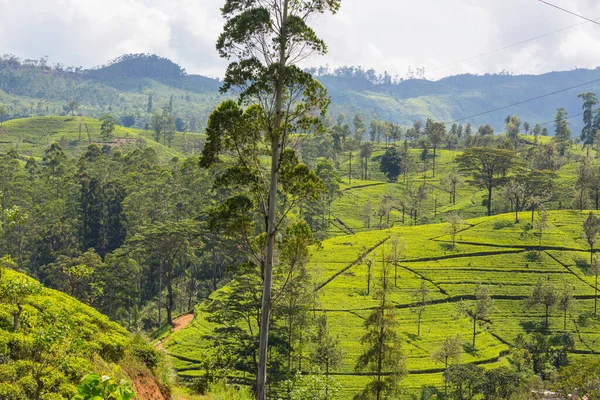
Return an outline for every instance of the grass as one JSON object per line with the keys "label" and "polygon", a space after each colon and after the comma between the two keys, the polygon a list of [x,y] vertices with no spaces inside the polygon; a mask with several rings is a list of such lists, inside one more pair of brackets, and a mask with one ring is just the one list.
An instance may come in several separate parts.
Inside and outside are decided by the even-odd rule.
{"label": "grass", "polygon": [[[515,225],[513,213],[468,220],[468,227],[457,235],[455,248],[448,246],[447,224],[395,228],[359,233],[352,236],[339,236],[325,241],[313,250],[309,265],[324,285],[318,292],[319,307],[327,312],[332,333],[339,338],[345,354],[342,364],[336,371],[336,379],[343,385],[343,398],[350,398],[366,384],[368,377],[354,375],[354,365],[363,348],[360,342],[364,319],[376,302],[372,295],[367,295],[367,269],[364,263],[355,261],[369,249],[373,250],[367,255],[374,258],[373,274],[377,278],[383,254],[390,254],[390,237],[399,237],[404,249],[398,265],[398,285],[392,289],[390,298],[397,307],[397,315],[409,374],[401,383],[406,390],[413,391],[424,385],[441,385],[441,372],[427,373],[442,367],[431,356],[447,335],[459,334],[466,346],[471,339],[472,322],[459,312],[459,305],[470,307],[475,285],[480,282],[490,286],[495,306],[487,324],[478,326],[476,351],[464,353],[460,362],[485,362],[486,368],[506,363],[502,356],[518,335],[540,327],[544,317],[541,308],[527,308],[525,301],[538,279],[551,279],[558,291],[566,281],[572,288],[576,299],[568,315],[567,330],[574,335],[576,352],[600,352],[600,322],[589,318],[584,327],[580,322],[580,316],[591,312],[593,305],[593,277],[586,275],[584,260],[588,260],[590,254],[580,236],[581,225],[588,212],[553,211],[549,213],[549,225],[542,242],[542,249],[538,249],[539,239],[534,235],[522,235],[526,219]],[[205,320],[201,305],[197,310],[198,317],[191,327],[175,334],[167,346],[168,352],[174,356],[174,365],[182,370],[178,373],[187,378],[201,375],[197,363],[209,349],[203,337],[210,334],[211,327]],[[421,336],[417,337],[416,315],[411,311],[412,295],[422,279],[426,280],[433,303],[426,308],[421,328]],[[550,330],[562,331],[563,315],[559,310],[553,310],[550,320]]]}

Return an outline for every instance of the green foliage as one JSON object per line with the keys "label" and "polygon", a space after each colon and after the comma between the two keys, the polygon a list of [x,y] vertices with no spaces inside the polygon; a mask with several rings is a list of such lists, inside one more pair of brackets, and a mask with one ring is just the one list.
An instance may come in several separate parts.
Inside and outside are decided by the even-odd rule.
{"label": "green foliage", "polygon": [[119,382],[108,376],[104,375],[101,376],[96,373],[86,375],[82,380],[81,383],[77,388],[79,394],[73,397],[73,400],[129,400],[134,398],[135,394],[127,381],[123,380]]}
{"label": "green foliage", "polygon": [[403,173],[402,168],[402,160],[399,151],[395,148],[391,148],[387,149],[380,162],[380,171],[385,173],[390,182],[395,182],[398,177]]}

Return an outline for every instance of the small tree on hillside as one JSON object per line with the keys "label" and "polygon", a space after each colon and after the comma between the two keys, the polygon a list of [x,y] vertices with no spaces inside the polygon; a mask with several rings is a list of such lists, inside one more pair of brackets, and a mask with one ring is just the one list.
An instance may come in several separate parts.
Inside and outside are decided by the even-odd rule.
{"label": "small tree on hillside", "polygon": [[421,324],[422,316],[426,309],[429,298],[430,290],[427,286],[426,282],[423,278],[421,281],[420,287],[412,293],[413,306],[410,311],[414,312],[417,316],[417,336],[420,336],[421,328]]}
{"label": "small tree on hillside", "polygon": [[398,177],[402,172],[402,160],[399,151],[394,147],[392,147],[387,149],[384,155],[382,156],[380,164],[380,171],[384,173],[390,182],[396,182]]}
{"label": "small tree on hillside", "polygon": [[23,276],[17,276],[9,278],[3,276],[0,285],[0,302],[7,304],[12,308],[11,313],[13,317],[13,329],[14,331],[18,330],[21,315],[23,311],[23,305],[26,304],[30,297],[41,293],[42,289],[42,285],[30,278]]}
{"label": "small tree on hillside", "polygon": [[569,285],[566,279],[561,292],[559,295],[558,303],[560,310],[563,311],[563,330],[566,334],[567,330],[567,317],[568,311],[572,308],[574,299],[573,296],[573,286]]}
{"label": "small tree on hillside", "polygon": [[362,209],[361,210],[361,215],[365,228],[370,229],[370,226],[372,214],[372,206],[370,200],[367,200],[363,205]]}
{"label": "small tree on hillside", "polygon": [[538,213],[538,220],[536,226],[537,234],[539,239],[538,244],[538,255],[540,254],[542,250],[543,236],[546,231],[548,228],[548,221],[547,223],[548,213],[544,210],[540,210]]}
{"label": "small tree on hillside", "polygon": [[441,183],[445,190],[449,193],[452,204],[455,205],[456,203],[456,195],[458,190],[464,185],[464,181],[460,175],[455,171],[451,171],[449,174],[442,178]]}
{"label": "small tree on hillside", "polygon": [[367,318],[364,324],[366,332],[361,341],[366,351],[359,357],[356,367],[357,372],[367,370],[373,374],[374,378],[357,398],[366,399],[374,398],[378,400],[396,397],[399,389],[398,385],[401,378],[405,373],[404,358],[401,348],[401,341],[396,331],[397,323],[395,312],[395,308],[389,299],[390,287],[390,268],[384,257],[382,266],[381,277],[376,295],[380,303]]}
{"label": "small tree on hillside", "polygon": [[[447,336],[438,348],[434,352],[432,355],[432,358],[439,362],[444,364],[445,373],[447,371],[451,361],[458,363],[463,352],[463,348],[462,341],[459,334],[454,336]],[[447,395],[447,385],[446,374],[444,374],[444,391]]]}
{"label": "small tree on hillside", "polygon": [[106,143],[110,140],[115,129],[116,121],[114,117],[108,114],[106,114],[100,119],[101,123],[101,128],[100,128],[102,140]]}
{"label": "small tree on hillside", "polygon": [[472,174],[474,179],[474,183],[486,189],[488,193],[487,200],[487,215],[490,216],[492,208],[492,195],[495,188],[506,180],[506,174],[517,165],[517,154],[509,150],[489,148],[469,148],[461,155],[456,158],[462,171]]}
{"label": "small tree on hillside", "polygon": [[544,307],[545,315],[545,328],[549,329],[549,316],[551,311],[556,304],[558,298],[555,291],[554,285],[547,279],[540,278],[534,287],[530,296],[527,302],[528,307],[534,307],[540,305]]}
{"label": "small tree on hillside", "polygon": [[446,125],[441,122],[434,122],[428,119],[426,126],[426,133],[428,140],[431,145],[433,149],[433,165],[432,176],[435,177],[436,162],[437,150],[439,146],[443,141],[446,133]]}
{"label": "small tree on hillside", "polygon": [[390,240],[388,260],[394,267],[394,287],[397,287],[397,273],[399,260],[400,260],[404,251],[405,246],[404,242],[399,238],[401,237],[394,235]]}
{"label": "small tree on hillside", "polygon": [[582,227],[584,237],[590,249],[590,263],[593,263],[594,247],[598,239],[598,235],[600,232],[600,219],[594,213],[590,211],[589,215],[583,223]]}
{"label": "small tree on hillside", "polygon": [[506,198],[510,201],[512,206],[514,206],[515,216],[515,223],[519,223],[519,210],[523,207],[525,200],[526,192],[526,188],[522,183],[518,182],[514,179],[512,179],[503,187],[503,192]]}
{"label": "small tree on hillside", "polygon": [[314,363],[324,369],[326,378],[325,389],[325,399],[327,399],[329,395],[329,385],[330,369],[334,369],[338,367],[343,357],[343,352],[340,347],[340,340],[331,336],[327,322],[327,316],[325,313],[317,318],[316,330],[313,339],[314,349],[313,347],[312,358]]}
{"label": "small tree on hillside", "polygon": [[452,212],[447,215],[446,220],[448,224],[447,232],[451,235],[452,242],[452,246],[455,247],[456,245],[456,236],[465,225],[465,221],[461,218],[459,214],[455,212]]}
{"label": "small tree on hillside", "polygon": [[71,116],[74,117],[74,114],[76,110],[77,110],[79,106],[77,102],[73,100],[72,100],[68,103],[68,107],[71,113]]}
{"label": "small tree on hillside", "polygon": [[485,319],[489,314],[492,310],[493,306],[493,302],[491,297],[489,288],[485,286],[480,283],[478,283],[475,288],[475,303],[471,309],[467,310],[467,314],[473,322],[473,328],[472,345],[475,349],[476,342],[477,322]]}

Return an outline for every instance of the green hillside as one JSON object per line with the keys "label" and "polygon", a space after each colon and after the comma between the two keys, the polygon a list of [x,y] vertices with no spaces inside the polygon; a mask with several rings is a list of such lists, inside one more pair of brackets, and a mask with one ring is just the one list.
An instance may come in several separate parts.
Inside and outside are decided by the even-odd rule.
{"label": "green hillside", "polygon": [[16,150],[18,154],[25,157],[32,156],[41,158],[48,147],[53,143],[59,143],[66,153],[74,157],[79,157],[91,143],[101,147],[107,145],[115,149],[119,149],[124,153],[136,148],[152,148],[156,151],[160,158],[166,161],[174,157],[180,157],[185,153],[197,153],[200,149],[204,140],[202,135],[191,133],[184,134],[180,133],[176,135],[170,147],[166,144],[156,142],[152,136],[152,132],[116,125],[111,139],[105,142],[101,135],[101,121],[97,119],[80,117],[60,116],[40,117],[16,119],[6,121],[0,128],[0,152],[6,153],[10,148]]}
{"label": "green hillside", "polygon": [[[456,237],[456,247],[452,246],[448,224],[396,228],[338,237],[324,241],[320,247],[313,249],[308,268],[314,273],[318,270],[317,313],[327,313],[331,332],[339,338],[344,354],[343,361],[335,371],[335,378],[343,387],[342,398],[349,399],[364,387],[370,378],[355,371],[356,361],[363,348],[360,342],[365,318],[377,304],[373,294],[383,258],[391,253],[391,239],[398,238],[402,247],[397,264],[397,282],[391,292],[391,300],[396,308],[408,375],[402,382],[403,387],[413,392],[425,385],[442,386],[444,365],[431,357],[447,336],[460,335],[464,350],[459,362],[482,364],[486,369],[509,364],[509,346],[518,346],[518,336],[543,331],[544,316],[543,307],[527,307],[526,302],[539,279],[551,282],[558,294],[566,285],[575,298],[566,315],[566,330],[573,336],[574,346],[568,350],[572,357],[594,356],[600,352],[600,321],[590,318],[594,303],[594,277],[589,274],[589,250],[581,235],[581,226],[588,212],[551,211],[542,238],[536,228],[525,223],[515,224],[513,214],[467,220]],[[205,302],[196,308],[196,318],[190,327],[175,334],[166,347],[179,376],[185,378],[202,376],[205,372],[205,355],[211,353],[214,324],[207,322],[207,308]],[[458,310],[473,305],[475,286],[478,282],[489,287],[493,300],[493,309],[488,318],[477,326],[476,347],[471,348],[472,322]],[[417,322],[414,294],[423,281],[429,290],[428,304],[423,314],[421,335],[417,337]],[[564,312],[556,307],[551,310],[549,331],[556,333],[563,332]],[[364,261],[373,258],[371,295],[367,295],[367,267]],[[305,357],[311,352],[307,347]]]}
{"label": "green hillside", "polygon": [[[133,336],[122,327],[90,307],[63,293],[43,287],[33,279],[3,267],[0,282],[2,293],[0,300],[0,398],[15,400],[43,399],[48,400],[70,398],[77,393],[76,387],[84,376],[90,373],[106,374],[118,380],[125,378],[141,398],[169,399],[167,390],[162,389],[156,377],[159,355],[142,338]],[[5,257],[2,261],[5,266],[13,263]]]}

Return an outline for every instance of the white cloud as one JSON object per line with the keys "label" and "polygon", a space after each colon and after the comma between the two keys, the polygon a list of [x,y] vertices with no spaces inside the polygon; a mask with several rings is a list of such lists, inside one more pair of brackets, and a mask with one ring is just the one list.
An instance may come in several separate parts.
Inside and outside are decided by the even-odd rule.
{"label": "white cloud", "polygon": [[[359,65],[403,76],[409,67],[423,66],[430,70],[474,55],[581,22],[578,18],[532,0],[342,0],[342,8],[337,16],[324,15],[314,20],[315,29],[328,43],[330,51],[325,57],[311,58],[310,64]],[[35,58],[48,55],[51,62],[89,67],[100,64],[125,53],[150,52],[171,58],[192,72],[215,76],[221,76],[227,62],[218,58],[214,44],[223,24],[219,10],[225,0],[0,0],[0,49],[6,53],[13,53],[25,58]],[[429,73],[428,77],[437,78],[448,74],[498,72],[506,68],[515,73],[536,73],[576,67],[594,67],[600,64],[597,53],[600,43],[600,26],[589,23],[535,41]],[[553,0],[559,5],[592,18],[600,17],[600,2],[593,0],[579,1]]]}

